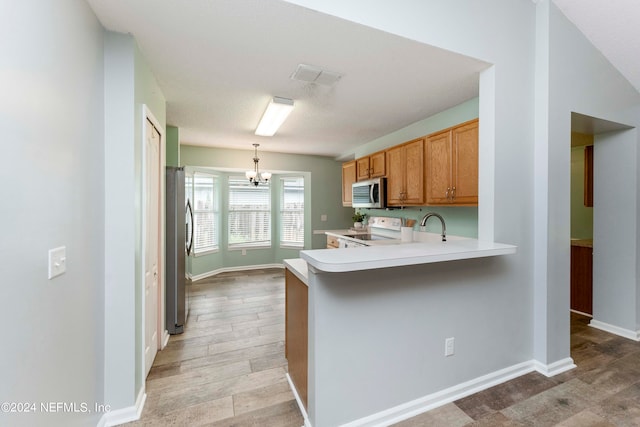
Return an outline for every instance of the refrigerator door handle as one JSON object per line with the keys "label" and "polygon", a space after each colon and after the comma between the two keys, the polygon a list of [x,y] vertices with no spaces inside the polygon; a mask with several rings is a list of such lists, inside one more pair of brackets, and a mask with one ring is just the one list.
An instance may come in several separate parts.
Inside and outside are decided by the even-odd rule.
{"label": "refrigerator door handle", "polygon": [[190,255],[192,251],[194,235],[194,216],[190,201],[191,200],[187,200],[186,211],[187,216],[188,215],[189,219],[187,223],[186,230],[186,251],[187,255]]}

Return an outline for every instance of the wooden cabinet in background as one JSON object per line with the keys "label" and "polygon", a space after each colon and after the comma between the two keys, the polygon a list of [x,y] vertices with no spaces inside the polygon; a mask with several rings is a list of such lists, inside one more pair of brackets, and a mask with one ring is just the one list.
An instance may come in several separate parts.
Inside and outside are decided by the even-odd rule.
{"label": "wooden cabinet in background", "polygon": [[478,119],[457,126],[428,136],[425,143],[426,205],[455,205],[476,206],[478,202]]}
{"label": "wooden cabinet in background", "polygon": [[338,238],[334,236],[328,235],[327,236],[327,242],[326,246],[328,249],[335,248],[339,248],[339,245]]}
{"label": "wooden cabinet in background", "polygon": [[393,147],[386,151],[387,205],[394,206],[423,205],[425,200],[424,187],[424,139],[421,138],[416,140]]}
{"label": "wooden cabinet in background", "polygon": [[368,156],[357,159],[356,161],[357,181],[360,181],[385,176],[385,170],[386,166],[385,157],[385,151],[374,153]]}
{"label": "wooden cabinet in background", "polygon": [[593,207],[593,159],[594,161],[593,152],[593,145],[585,146],[584,151],[584,206],[589,207]]}
{"label": "wooden cabinet in background", "polygon": [[571,248],[571,255],[570,280],[571,284],[570,299],[570,306],[572,310],[587,314],[593,314],[592,306],[593,302],[593,250],[591,241],[579,240],[581,241],[572,241]]}
{"label": "wooden cabinet in background", "polygon": [[356,161],[354,160],[342,164],[342,202],[343,206],[348,207],[352,206],[352,185],[356,180]]}

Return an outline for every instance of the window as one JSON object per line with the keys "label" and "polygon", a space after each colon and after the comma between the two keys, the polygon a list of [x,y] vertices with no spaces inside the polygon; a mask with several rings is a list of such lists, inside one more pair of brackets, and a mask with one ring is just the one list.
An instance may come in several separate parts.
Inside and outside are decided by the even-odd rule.
{"label": "window", "polygon": [[229,248],[248,247],[271,247],[271,222],[270,183],[255,185],[251,183],[243,176],[229,176],[229,218],[228,222]]}
{"label": "window", "polygon": [[219,243],[219,237],[218,229],[219,219],[217,177],[208,173],[195,172],[193,179],[193,201],[194,223],[194,253],[199,254],[210,251],[217,250]]}
{"label": "window", "polygon": [[300,247],[304,246],[304,177],[281,177],[281,201],[280,224],[280,244],[283,246]]}

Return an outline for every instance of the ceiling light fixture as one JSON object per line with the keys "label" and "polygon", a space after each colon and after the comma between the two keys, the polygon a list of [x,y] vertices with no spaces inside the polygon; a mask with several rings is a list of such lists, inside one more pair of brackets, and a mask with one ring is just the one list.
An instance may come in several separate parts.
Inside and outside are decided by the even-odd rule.
{"label": "ceiling light fixture", "polygon": [[255,131],[255,135],[264,136],[273,136],[291,112],[294,106],[293,100],[279,97],[273,97],[263,115]]}
{"label": "ceiling light fixture", "polygon": [[255,143],[253,144],[255,152],[253,160],[254,164],[254,170],[246,171],[245,175],[248,180],[257,187],[261,183],[265,184],[268,182],[272,175],[270,172],[264,172],[260,173],[258,167],[259,159],[257,153],[257,147],[260,145]]}

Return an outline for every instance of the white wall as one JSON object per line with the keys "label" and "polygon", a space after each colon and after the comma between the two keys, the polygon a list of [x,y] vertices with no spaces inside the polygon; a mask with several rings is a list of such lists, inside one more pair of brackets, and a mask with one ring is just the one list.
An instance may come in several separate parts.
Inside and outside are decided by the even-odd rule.
{"label": "white wall", "polygon": [[[2,235],[0,242],[0,310],[4,319],[0,364],[3,368],[0,383],[0,402],[33,402],[38,404],[38,412],[29,414],[0,414],[0,424],[16,426],[60,425],[71,426],[95,425],[102,414],[62,412],[48,415],[39,410],[40,402],[69,402],[93,404],[103,402],[104,302],[104,202],[103,149],[104,145],[103,106],[103,29],[86,3],[74,0],[22,0],[0,4],[0,93],[0,124],[4,161],[0,169],[2,206],[0,212]],[[52,280],[47,280],[47,251],[57,246],[67,246],[67,273]]]}
{"label": "white wall", "polygon": [[[480,177],[479,236],[517,245],[519,253],[506,259],[500,275],[494,276],[487,294],[496,296],[499,288],[503,293],[496,299],[488,298],[482,301],[485,312],[499,313],[502,322],[509,322],[513,327],[495,343],[493,333],[486,332],[486,345],[474,349],[479,358],[486,360],[501,360],[497,364],[466,372],[468,380],[491,369],[532,358],[534,321],[533,312],[533,238],[534,234],[533,213],[534,93],[535,3],[527,1],[498,0],[479,2],[470,0],[453,2],[442,0],[419,2],[349,1],[292,0],[291,2],[495,64],[480,76],[480,100],[479,104],[481,164]],[[475,323],[473,316],[463,315],[470,325]],[[504,354],[514,355],[508,362]]]}
{"label": "white wall", "polygon": [[143,104],[147,104],[163,129],[166,123],[165,99],[140,53],[132,36],[107,32],[105,46],[105,145],[104,156],[105,183],[105,331],[105,402],[115,409],[131,409],[144,390],[143,339],[142,226],[142,148]]}
{"label": "white wall", "polygon": [[[480,177],[479,236],[493,235],[496,240],[518,245],[518,254],[509,261],[509,268],[495,281],[512,285],[514,301],[522,302],[523,318],[512,339],[520,341],[535,359],[546,365],[567,359],[569,355],[569,340],[570,138],[570,115],[572,111],[635,126],[640,117],[638,110],[640,98],[633,88],[559,11],[549,0],[539,2],[499,0],[482,2],[466,1],[395,2],[295,0],[289,0],[294,3],[492,63],[495,67],[482,74],[493,73],[494,79],[481,77],[479,116],[481,125],[480,142],[482,153],[495,153],[481,160]],[[487,133],[482,125],[496,123]],[[495,84],[495,90],[488,92],[489,83]],[[486,169],[492,161],[492,172]],[[630,191],[638,191],[635,183]],[[510,319],[505,311],[505,321]]]}
{"label": "white wall", "polygon": [[116,409],[131,406],[135,401],[135,357],[136,263],[136,246],[137,242],[134,204],[137,197],[134,129],[135,120],[134,99],[134,42],[130,36],[107,32],[105,46],[105,251],[105,345],[106,349],[105,360],[106,383],[105,388],[105,400]]}
{"label": "white wall", "polygon": [[636,207],[638,203],[637,185],[638,167],[638,137],[635,130],[628,130],[596,135],[594,141],[594,244],[593,269],[593,318],[598,321],[631,331],[638,330],[636,307],[637,301],[638,216]]}
{"label": "white wall", "polygon": [[[635,127],[640,124],[640,95],[606,59],[587,40],[554,5],[550,3],[547,15],[549,26],[548,72],[549,82],[546,112],[549,121],[548,132],[544,141],[548,145],[546,188],[547,205],[536,205],[536,216],[545,216],[549,222],[547,228],[536,230],[536,237],[547,242],[541,257],[536,259],[536,269],[542,268],[541,262],[547,262],[546,282],[537,282],[536,286],[544,287],[547,293],[547,318],[546,333],[548,345],[546,355],[552,362],[569,350],[564,331],[569,322],[565,309],[569,306],[570,224],[570,157],[571,111]],[[637,175],[638,159],[636,147],[639,142],[637,132],[633,131],[614,138],[617,142],[611,145],[612,149],[593,148],[597,151],[607,152],[608,166],[602,164],[605,159],[595,160],[600,171],[612,171],[629,179],[623,187],[617,186],[606,189],[615,200],[629,197],[631,201],[604,201],[601,190],[594,191],[594,263],[601,252],[611,252],[627,258],[623,269],[608,267],[609,280],[627,289],[627,295],[635,295],[638,284],[632,271],[637,271],[637,240],[623,238],[605,241],[598,236],[601,221],[595,219],[599,215],[607,215],[620,221],[617,225],[618,230],[635,235],[638,212],[636,203],[638,188]],[[636,313],[636,308],[617,306],[614,298],[598,301],[599,297],[594,286],[594,314],[622,310]],[[602,185],[603,172],[594,173],[595,186]],[[632,321],[628,320],[618,327],[633,328]],[[594,280],[596,272],[601,269],[594,265]],[[631,297],[629,304],[633,305],[636,298]],[[609,304],[606,310],[602,304]]]}

